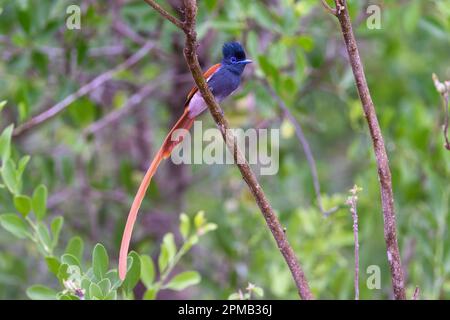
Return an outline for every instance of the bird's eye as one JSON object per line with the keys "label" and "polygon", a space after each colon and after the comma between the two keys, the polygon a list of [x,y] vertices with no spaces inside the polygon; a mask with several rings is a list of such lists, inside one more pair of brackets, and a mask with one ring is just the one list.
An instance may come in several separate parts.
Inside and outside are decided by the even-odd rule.
{"label": "bird's eye", "polygon": [[236,57],[231,57],[230,61],[233,63],[236,63],[237,60]]}

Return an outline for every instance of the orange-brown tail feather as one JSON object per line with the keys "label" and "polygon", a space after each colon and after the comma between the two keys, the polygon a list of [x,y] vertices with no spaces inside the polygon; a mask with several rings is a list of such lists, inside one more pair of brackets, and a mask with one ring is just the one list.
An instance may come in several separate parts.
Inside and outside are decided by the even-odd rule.
{"label": "orange-brown tail feather", "polygon": [[129,212],[121,243],[119,258],[119,278],[124,281],[127,271],[127,256],[132,233],[139,209],[152,178],[163,159],[169,157],[174,147],[183,141],[184,135],[181,135],[175,142],[171,139],[173,132],[178,129],[182,129],[189,130],[194,122],[194,119],[189,118],[188,111],[188,107],[183,114],[171,130],[167,136],[152,162],[143,179],[140,185]]}

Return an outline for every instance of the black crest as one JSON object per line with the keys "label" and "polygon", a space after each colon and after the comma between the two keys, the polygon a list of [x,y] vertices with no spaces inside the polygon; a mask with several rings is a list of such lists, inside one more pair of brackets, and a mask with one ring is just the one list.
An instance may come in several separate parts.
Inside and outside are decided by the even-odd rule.
{"label": "black crest", "polygon": [[223,57],[226,59],[230,59],[228,58],[234,57],[239,61],[247,59],[243,48],[241,44],[237,42],[228,42],[223,45]]}

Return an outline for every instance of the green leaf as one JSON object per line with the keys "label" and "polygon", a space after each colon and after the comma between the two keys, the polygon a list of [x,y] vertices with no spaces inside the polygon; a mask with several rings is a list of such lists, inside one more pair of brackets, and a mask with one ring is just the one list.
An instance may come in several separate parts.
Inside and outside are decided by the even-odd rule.
{"label": "green leaf", "polygon": [[169,259],[169,261],[171,261],[175,255],[177,250],[174,238],[174,235],[171,233],[167,233],[164,237],[162,243],[162,245],[166,247]]}
{"label": "green leaf", "polygon": [[52,256],[46,256],[45,259],[47,266],[50,272],[52,272],[56,277],[58,274],[58,272],[61,264],[58,259]]}
{"label": "green leaf", "polygon": [[233,294],[229,295],[228,300],[239,300],[241,299],[241,295],[238,293],[231,293]]}
{"label": "green leaf", "polygon": [[211,223],[207,223],[207,224],[200,228],[199,227],[198,233],[199,235],[203,235],[209,232],[217,229],[217,224]]}
{"label": "green leaf", "polygon": [[154,265],[152,259],[147,255],[141,255],[140,259],[141,267],[141,279],[147,289],[151,287],[153,284],[154,279],[155,275]]}
{"label": "green leaf", "polygon": [[47,193],[47,188],[43,185],[41,184],[34,190],[32,198],[32,207],[36,217],[38,221],[40,221],[45,218],[46,213],[47,197],[48,191]]}
{"label": "green leaf", "polygon": [[172,278],[169,283],[164,286],[164,288],[171,289],[179,291],[184,289],[190,286],[195,285],[199,283],[201,279],[201,277],[199,273],[195,271],[187,271],[179,274]]}
{"label": "green leaf", "polygon": [[46,225],[40,222],[39,222],[37,226],[37,235],[41,242],[44,247],[44,250],[47,252],[51,252],[52,250],[52,242],[49,231]]}
{"label": "green leaf", "polygon": [[31,199],[28,197],[23,195],[19,195],[14,197],[14,204],[16,209],[25,217],[27,216],[31,209]]}
{"label": "green leaf", "polygon": [[[12,133],[13,131],[14,125],[11,125],[6,128],[5,128],[0,136],[0,158],[3,164],[9,159],[11,150],[10,146]],[[0,107],[0,112],[6,102],[4,100],[3,102],[3,106]]]}
{"label": "green leaf", "polygon": [[140,277],[141,268],[139,255],[135,252],[133,251],[129,253],[128,262],[128,266],[129,266],[127,274],[125,279],[122,284],[122,289],[127,293],[131,293],[134,288],[139,281]]}
{"label": "green leaf", "polygon": [[63,294],[58,297],[58,300],[79,300],[81,299],[77,296],[72,294]]}
{"label": "green leaf", "polygon": [[[7,102],[8,101],[1,101],[0,104],[0,113],[2,111]],[[0,154],[1,156],[1,151]]]}
{"label": "green leaf", "polygon": [[144,294],[143,299],[144,300],[154,300],[156,298],[157,290],[154,288],[149,288],[149,290],[148,288]]}
{"label": "green leaf", "polygon": [[109,264],[109,258],[105,248],[102,244],[98,243],[94,248],[92,258],[92,264],[93,270],[95,277],[99,280],[103,279],[103,278],[108,270]]}
{"label": "green leaf", "polygon": [[278,71],[274,65],[267,59],[267,57],[266,57],[262,55],[258,56],[258,61],[260,66],[262,70],[266,76],[274,79],[278,78]]}
{"label": "green leaf", "polygon": [[166,246],[162,245],[161,247],[161,251],[159,255],[158,260],[159,272],[162,273],[166,268],[168,264],[169,260],[169,255],[168,250]]}
{"label": "green leaf", "polygon": [[59,240],[59,236],[64,222],[64,218],[62,216],[58,216],[54,218],[51,223],[52,243],[52,248],[55,248],[57,245]]}
{"label": "green leaf", "polygon": [[198,229],[204,225],[204,223],[206,223],[205,215],[204,211],[199,211],[194,218],[194,224],[197,229]]}
{"label": "green leaf", "polygon": [[314,41],[312,37],[307,35],[302,35],[298,37],[298,42],[300,45],[306,52],[310,52],[314,47]]}
{"label": "green leaf", "polygon": [[84,248],[84,244],[82,239],[80,237],[76,236],[70,239],[66,247],[64,252],[70,254],[74,255],[79,261],[82,261],[82,257]]}
{"label": "green leaf", "polygon": [[78,266],[80,269],[81,267],[80,261],[73,255],[71,254],[63,254],[61,258],[61,262],[66,264],[70,266]]}
{"label": "green leaf", "polygon": [[105,278],[109,279],[112,285],[111,288],[111,290],[115,290],[120,286],[122,282],[119,278],[118,273],[116,269],[112,270],[111,270],[106,273]]}
{"label": "green leaf", "polygon": [[190,229],[190,220],[188,216],[184,213],[181,213],[180,218],[180,225],[179,230],[184,239],[187,239]]}
{"label": "green leaf", "polygon": [[199,239],[200,238],[196,235],[193,235],[189,237],[184,246],[186,251],[190,250],[190,248],[194,245],[198,243]]}
{"label": "green leaf", "polygon": [[4,182],[10,192],[14,194],[19,194],[19,185],[16,178],[16,171],[15,164],[12,159],[8,159],[3,164],[1,170],[1,175]]}
{"label": "green leaf", "polygon": [[89,289],[92,282],[87,277],[83,277],[83,279],[81,281],[81,287],[84,291],[86,301],[90,299],[89,290]]}
{"label": "green leaf", "polygon": [[114,289],[113,291],[110,291],[109,294],[104,297],[105,300],[117,300],[117,293]]}
{"label": "green leaf", "polygon": [[101,289],[100,286],[95,283],[91,283],[89,289],[89,295],[91,300],[96,299],[103,299],[103,294]]}
{"label": "green leaf", "polygon": [[110,293],[111,287],[111,281],[108,279],[106,278],[104,279],[98,283],[98,285],[101,289],[103,295],[101,296],[105,297]]}
{"label": "green leaf", "polygon": [[22,180],[22,176],[28,163],[30,159],[30,156],[26,155],[21,158],[18,163],[16,173],[16,179],[21,186]]}
{"label": "green leaf", "polygon": [[26,293],[29,298],[33,300],[55,300],[57,292],[54,290],[45,286],[41,285],[33,285],[26,290]]}
{"label": "green leaf", "polygon": [[17,9],[16,13],[17,15],[17,19],[21,26],[25,32],[25,33],[29,34],[31,30],[32,20],[31,15],[29,10],[27,10]]}
{"label": "green leaf", "polygon": [[17,237],[23,239],[27,237],[31,238],[28,228],[24,221],[15,214],[4,214],[0,215],[0,223],[4,229],[5,229]]}
{"label": "green leaf", "polygon": [[254,287],[252,290],[257,296],[262,297],[264,296],[264,290],[262,288],[258,287]]}
{"label": "green leaf", "polygon": [[57,274],[57,277],[61,285],[63,285],[63,282],[68,279],[70,275],[68,271],[69,267],[67,264],[63,263],[61,263]]}

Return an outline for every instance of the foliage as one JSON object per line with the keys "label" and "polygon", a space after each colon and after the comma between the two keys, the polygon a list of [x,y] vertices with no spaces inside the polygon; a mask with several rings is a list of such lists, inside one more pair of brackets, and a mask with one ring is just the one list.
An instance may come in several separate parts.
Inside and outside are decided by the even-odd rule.
{"label": "foliage", "polygon": [[125,280],[121,281],[115,268],[111,268],[108,254],[103,244],[97,243],[92,250],[92,259],[90,265],[83,260],[84,242],[80,237],[75,236],[71,238],[61,256],[57,256],[55,252],[59,244],[59,237],[63,227],[64,219],[62,215],[54,216],[49,225],[45,224],[47,201],[47,188],[42,184],[36,187],[31,197],[20,193],[22,182],[22,177],[29,157],[23,157],[16,164],[10,156],[11,152],[11,139],[12,125],[3,131],[0,141],[0,146],[2,161],[1,171],[3,180],[11,194],[17,212],[0,214],[0,225],[17,238],[30,240],[34,243],[45,262],[49,271],[56,277],[61,287],[59,291],[40,284],[33,285],[26,290],[26,294],[30,299],[39,300],[115,300],[120,296],[127,299],[135,298],[133,291],[140,280],[147,289],[144,295],[144,299],[154,299],[162,288],[180,291],[199,283],[201,278],[197,271],[185,271],[172,276],[172,272],[179,261],[198,241],[201,236],[217,228],[215,224],[206,222],[203,210],[194,217],[194,233],[190,229],[191,219],[184,212],[180,217],[180,232],[184,238],[181,248],[177,250],[173,234],[169,233],[164,236],[158,260],[159,278],[156,282],[155,269],[152,258],[147,255],[140,255],[133,251],[128,255],[128,270]]}

